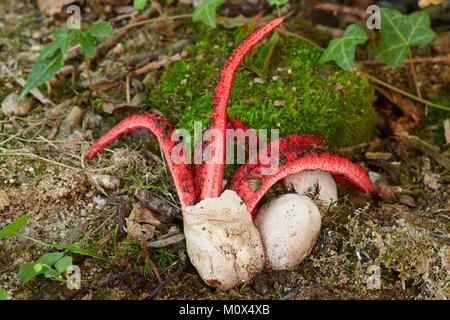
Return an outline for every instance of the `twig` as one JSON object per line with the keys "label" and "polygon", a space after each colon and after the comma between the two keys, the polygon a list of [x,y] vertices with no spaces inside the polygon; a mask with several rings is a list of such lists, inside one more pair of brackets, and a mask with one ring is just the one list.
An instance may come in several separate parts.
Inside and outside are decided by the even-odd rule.
{"label": "twig", "polygon": [[446,144],[450,144],[450,122],[448,118],[447,119],[443,121],[444,131],[444,135],[446,143]]}
{"label": "twig", "polygon": [[133,71],[129,73],[128,77],[132,78],[147,74],[151,71],[156,70],[166,65],[180,60],[188,55],[187,51],[182,51],[180,55],[180,53],[176,53],[175,55],[156,61],[150,63],[143,67]]}
{"label": "twig", "polygon": [[0,154],[0,158],[2,156],[16,156],[21,157],[19,156],[27,157],[40,160],[54,165],[64,167],[64,168],[76,171],[80,171],[80,169],[49,159],[42,157],[32,153],[11,152],[8,150],[1,148],[2,149]]}
{"label": "twig", "polygon": [[365,19],[367,17],[367,13],[363,10],[357,7],[354,7],[341,5],[329,3],[319,3],[314,6],[315,10],[328,12],[346,14],[356,16],[361,19]]}
{"label": "twig", "polygon": [[415,136],[410,135],[406,134],[401,134],[395,137],[398,139],[404,139],[408,141],[414,148],[421,151],[430,157],[442,166],[447,170],[450,170],[450,160],[446,157],[440,154],[437,147],[430,144],[426,142]]}
{"label": "twig", "polygon": [[421,93],[417,75],[415,70],[412,53],[410,48],[408,47],[409,64],[413,78],[413,79],[417,94],[420,97],[418,98],[422,98],[422,94]]}
{"label": "twig", "polygon": [[176,271],[164,279],[165,280],[159,283],[159,284],[151,293],[146,299],[147,300],[154,299],[160,292],[163,289],[171,282],[177,277],[179,276],[184,269],[186,267],[183,265],[181,265]]}
{"label": "twig", "polygon": [[149,19],[130,24],[119,29],[119,31],[123,30],[127,30],[135,27],[151,23],[153,23],[168,20],[174,20],[190,18],[192,17],[192,14],[182,14],[178,15],[170,16],[166,16],[155,18]]}
{"label": "twig", "polygon": [[[450,54],[448,55],[442,55],[431,57],[417,57],[413,58],[412,62],[416,64],[417,63],[450,63]],[[358,61],[358,64],[363,65],[381,65],[385,64],[385,62],[373,60],[366,60],[362,61]],[[409,63],[412,61],[409,59],[405,59],[404,63]]]}
{"label": "twig", "polygon": [[147,262],[151,267],[155,275],[159,282],[162,282],[162,280],[159,272],[157,267],[151,258],[148,252],[148,249],[146,241],[141,241],[141,245],[144,255],[145,258]]}
{"label": "twig", "polygon": [[360,72],[370,80],[389,89],[393,91],[401,94],[411,99],[429,106],[448,111],[450,111],[450,108],[442,105],[437,104],[432,102],[416,96],[405,91],[399,88],[389,84],[379,79],[364,72]]}

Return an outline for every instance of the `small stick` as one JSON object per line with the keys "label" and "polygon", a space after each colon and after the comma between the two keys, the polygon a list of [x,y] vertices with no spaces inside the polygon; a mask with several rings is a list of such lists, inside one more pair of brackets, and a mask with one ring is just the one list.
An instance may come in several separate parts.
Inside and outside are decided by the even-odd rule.
{"label": "small stick", "polygon": [[450,122],[448,118],[447,119],[443,121],[444,131],[444,135],[446,143],[446,144],[450,144]]}
{"label": "small stick", "polygon": [[[450,63],[450,54],[448,55],[442,55],[431,57],[416,57],[412,59],[413,63]],[[371,60],[365,60],[363,61],[359,61],[358,64],[363,65],[380,65],[385,64],[385,63],[381,61]],[[404,63],[409,63],[412,61],[409,59],[405,59]]]}
{"label": "small stick", "polygon": [[181,265],[175,272],[165,278],[164,281],[160,282],[160,284],[154,289],[146,300],[154,299],[160,292],[160,291],[165,287],[177,277],[179,276],[184,269],[186,267],[183,265]]}
{"label": "small stick", "polygon": [[327,12],[346,14],[352,15],[357,17],[361,19],[365,19],[367,17],[367,13],[363,10],[359,8],[355,7],[341,5],[329,3],[319,3],[314,6],[315,10]]}

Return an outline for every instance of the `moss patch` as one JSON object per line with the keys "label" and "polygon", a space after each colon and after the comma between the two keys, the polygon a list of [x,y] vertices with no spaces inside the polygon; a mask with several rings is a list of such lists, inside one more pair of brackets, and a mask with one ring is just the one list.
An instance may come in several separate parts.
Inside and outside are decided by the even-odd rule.
{"label": "moss patch", "polygon": [[[369,140],[375,134],[375,112],[373,105],[375,98],[373,89],[364,78],[339,70],[333,64],[320,62],[321,51],[298,39],[279,37],[273,52],[266,78],[263,82],[257,80],[257,74],[247,68],[242,68],[238,71],[234,84],[229,107],[229,115],[243,120],[254,128],[280,129],[282,135],[295,132],[320,132],[334,148]],[[190,57],[166,67],[158,84],[150,84],[150,93],[147,100],[147,106],[159,109],[181,128],[192,129],[194,122],[200,120],[206,126],[211,110],[211,101],[213,89],[218,75],[218,70],[236,45],[234,33],[227,31],[215,31],[203,30],[197,34],[205,34],[190,49]],[[261,58],[258,53],[273,45],[273,41],[267,41],[262,45],[258,46],[253,54],[245,62],[246,67]]]}

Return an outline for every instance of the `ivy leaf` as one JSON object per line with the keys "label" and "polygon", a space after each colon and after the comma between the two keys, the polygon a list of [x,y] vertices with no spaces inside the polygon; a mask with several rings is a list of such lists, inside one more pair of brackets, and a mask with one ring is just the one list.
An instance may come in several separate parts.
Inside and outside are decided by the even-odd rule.
{"label": "ivy leaf", "polygon": [[368,39],[368,37],[364,30],[361,26],[355,24],[351,24],[346,30],[343,37],[334,39],[330,41],[329,45],[324,52],[322,57],[326,61],[334,60],[341,68],[347,71],[351,71],[353,68],[355,56],[355,50],[357,45],[365,43]]}
{"label": "ivy leaf", "polygon": [[49,59],[41,60],[37,60],[32,70],[27,79],[26,85],[23,88],[20,94],[19,99],[23,99],[29,92],[31,90],[40,84],[52,78],[58,71],[62,67],[63,63],[63,56],[61,52],[57,51],[53,57]]}
{"label": "ivy leaf", "polygon": [[209,26],[213,28],[216,28],[216,11],[217,7],[223,4],[225,0],[206,0],[204,4],[201,4],[196,7],[193,14],[193,21],[196,22],[200,21]]}
{"label": "ivy leaf", "polygon": [[422,45],[430,43],[436,36],[430,26],[430,19],[428,13],[424,11],[415,12],[409,15],[405,15],[397,10],[389,8],[381,8],[380,42],[376,50],[376,59],[382,61],[386,62],[395,67],[400,66],[405,59],[411,46]]}
{"label": "ivy leaf", "polygon": [[73,258],[69,256],[64,256],[64,257],[57,261],[55,265],[56,271],[60,274],[67,272],[68,267],[73,264]]}
{"label": "ivy leaf", "polygon": [[278,6],[282,6],[288,3],[290,1],[288,0],[269,0],[269,4],[272,5]]}
{"label": "ivy leaf", "polygon": [[147,4],[148,0],[134,0],[133,3],[133,8],[137,10],[141,10],[144,9],[145,5]]}
{"label": "ivy leaf", "polygon": [[109,22],[99,20],[88,27],[87,33],[97,40],[98,43],[101,43],[105,41],[116,33],[116,31]]}
{"label": "ivy leaf", "polygon": [[0,231],[0,239],[19,235],[19,229],[25,225],[32,217],[30,214],[22,216],[6,226],[1,230]]}
{"label": "ivy leaf", "polygon": [[95,55],[97,42],[96,41],[96,40],[91,34],[74,29],[72,32],[73,32],[73,36],[75,41],[79,44],[80,44],[82,51],[84,51],[89,58],[91,58]]}
{"label": "ivy leaf", "polygon": [[24,263],[19,266],[19,278],[22,283],[27,283],[38,274],[35,270],[35,263]]}

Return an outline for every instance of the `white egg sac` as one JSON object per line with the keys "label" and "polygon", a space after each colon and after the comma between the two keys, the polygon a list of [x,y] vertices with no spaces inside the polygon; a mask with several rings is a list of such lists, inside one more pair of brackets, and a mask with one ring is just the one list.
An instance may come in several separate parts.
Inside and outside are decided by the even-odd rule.
{"label": "white egg sac", "polygon": [[289,188],[292,188],[298,194],[305,194],[310,192],[314,193],[318,192],[318,197],[320,201],[323,205],[328,206],[336,202],[338,197],[337,196],[337,187],[334,179],[330,173],[317,170],[315,171],[307,171],[296,174],[291,175],[287,177],[283,180],[285,185]]}
{"label": "white egg sac", "polygon": [[321,224],[321,216],[318,208],[311,199],[306,196],[295,194],[285,194],[263,205],[259,210],[255,223],[260,233],[265,252],[266,262],[266,266],[271,269],[278,270],[292,269],[303,261],[311,252],[319,235]]}

